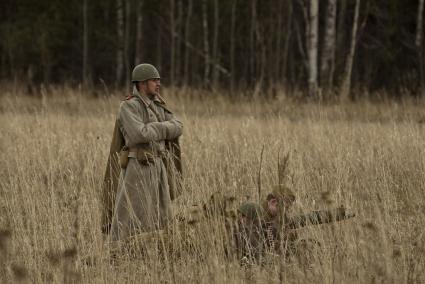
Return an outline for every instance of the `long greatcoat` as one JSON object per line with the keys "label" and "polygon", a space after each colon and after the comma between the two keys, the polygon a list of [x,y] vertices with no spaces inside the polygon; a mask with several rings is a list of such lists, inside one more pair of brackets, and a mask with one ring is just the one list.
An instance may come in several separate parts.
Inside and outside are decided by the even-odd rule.
{"label": "long greatcoat", "polygon": [[[103,190],[103,202],[104,207],[102,224],[104,231],[110,231],[112,240],[123,239],[138,232],[150,231],[162,228],[171,216],[170,199],[175,198],[178,193],[174,174],[180,170],[181,174],[180,151],[177,138],[182,134],[182,125],[166,107],[162,100],[158,98],[152,100],[134,91],[132,96],[121,103],[119,110],[106,171]],[[135,158],[129,158],[127,168],[119,170],[117,153],[124,146],[131,148],[140,148],[160,153],[166,153],[166,158],[157,156],[150,163],[142,163]],[[174,186],[170,193],[170,182]]]}

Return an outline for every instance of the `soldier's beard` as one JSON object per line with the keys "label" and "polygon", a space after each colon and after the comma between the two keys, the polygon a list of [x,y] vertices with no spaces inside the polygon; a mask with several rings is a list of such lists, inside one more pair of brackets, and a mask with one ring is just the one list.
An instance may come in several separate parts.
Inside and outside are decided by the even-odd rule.
{"label": "soldier's beard", "polygon": [[148,95],[152,96],[156,96],[160,95],[159,90],[160,89],[155,89],[157,90],[154,90],[148,93],[151,93]]}
{"label": "soldier's beard", "polygon": [[155,97],[160,95],[159,92],[160,91],[149,91],[149,89],[146,93],[147,96],[151,99],[155,98]]}

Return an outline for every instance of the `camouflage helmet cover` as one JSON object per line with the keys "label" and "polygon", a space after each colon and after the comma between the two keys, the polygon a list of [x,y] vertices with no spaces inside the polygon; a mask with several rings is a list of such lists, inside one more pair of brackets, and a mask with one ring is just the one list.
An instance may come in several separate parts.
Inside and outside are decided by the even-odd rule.
{"label": "camouflage helmet cover", "polygon": [[145,81],[151,79],[160,79],[160,76],[158,71],[153,65],[145,63],[137,65],[133,70],[132,73],[132,82]]}
{"label": "camouflage helmet cover", "polygon": [[270,200],[274,198],[278,199],[280,201],[285,201],[285,203],[294,203],[296,198],[292,190],[288,187],[282,184],[280,184],[273,187],[273,191],[267,196],[267,200]]}
{"label": "camouflage helmet cover", "polygon": [[255,203],[250,203],[245,203],[240,206],[238,210],[239,214],[240,213],[250,220],[255,220],[264,218],[263,217],[263,211],[262,207]]}

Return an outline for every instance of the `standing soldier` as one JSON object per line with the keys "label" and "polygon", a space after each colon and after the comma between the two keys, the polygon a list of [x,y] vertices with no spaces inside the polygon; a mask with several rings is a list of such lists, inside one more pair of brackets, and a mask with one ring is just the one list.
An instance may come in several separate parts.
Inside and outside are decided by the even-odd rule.
{"label": "standing soldier", "polygon": [[180,153],[178,138],[182,133],[182,123],[174,117],[173,113],[168,109],[159,93],[160,85],[160,77],[156,68],[149,64],[140,64],[134,68],[132,73],[133,93],[122,102],[119,108],[106,171],[103,190],[103,200],[104,204],[103,217],[103,232],[111,232],[111,240],[118,240],[123,239],[138,232],[145,232],[163,228],[171,214],[170,200],[176,197],[179,192],[173,173],[181,172]]}

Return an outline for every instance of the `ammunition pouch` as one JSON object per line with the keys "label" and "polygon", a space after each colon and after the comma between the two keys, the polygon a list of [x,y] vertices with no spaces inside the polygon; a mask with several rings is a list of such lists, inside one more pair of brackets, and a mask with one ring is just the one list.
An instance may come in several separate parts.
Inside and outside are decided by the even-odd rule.
{"label": "ammunition pouch", "polygon": [[122,169],[125,169],[127,166],[128,165],[129,149],[127,146],[124,146],[121,150],[119,154],[119,164]]}

